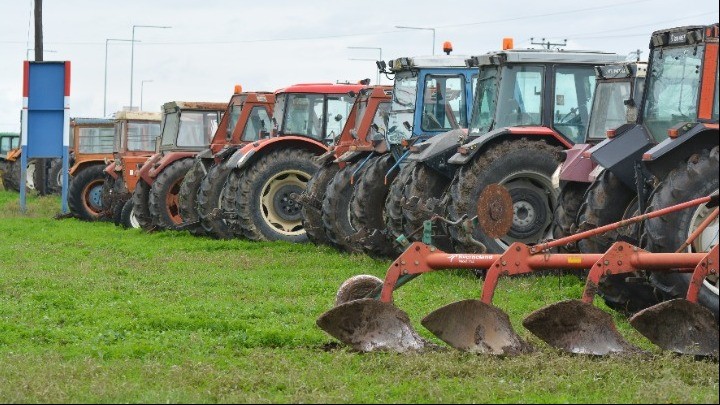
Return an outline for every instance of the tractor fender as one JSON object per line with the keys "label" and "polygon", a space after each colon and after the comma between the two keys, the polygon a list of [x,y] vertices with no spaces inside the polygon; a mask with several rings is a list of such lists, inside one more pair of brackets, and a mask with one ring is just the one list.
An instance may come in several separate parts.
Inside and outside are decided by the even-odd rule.
{"label": "tractor fender", "polygon": [[550,140],[550,143],[560,145],[567,149],[571,148],[572,144],[555,131],[546,127],[505,127],[496,129],[476,138],[470,142],[462,145],[458,148],[458,152],[449,159],[448,163],[456,165],[463,165],[469,162],[480,150],[484,150],[488,145],[496,143],[509,138],[525,137],[530,138],[542,138]]}
{"label": "tractor fender", "polygon": [[320,155],[328,151],[328,147],[321,143],[313,139],[299,136],[282,136],[278,137],[266,138],[251,143],[244,146],[238,150],[227,160],[226,165],[231,168],[242,168],[252,161],[254,156],[260,152],[266,153],[273,150],[284,147],[293,148],[303,148],[314,152]]}
{"label": "tractor fender", "polygon": [[115,179],[119,177],[117,172],[116,167],[117,166],[115,161],[112,161],[105,167],[104,172]]}
{"label": "tractor fender", "polygon": [[352,161],[357,157],[359,156],[368,153],[365,151],[348,151],[339,156],[336,160],[335,158],[335,162],[348,162]]}
{"label": "tractor fender", "polygon": [[574,182],[591,183],[590,175],[597,165],[585,152],[592,148],[592,144],[576,144],[569,149],[562,151],[565,155],[565,159],[559,167],[559,183],[564,182]]}
{"label": "tractor fender", "polygon": [[632,124],[625,124],[615,129],[615,135],[602,141],[588,150],[585,154],[589,154],[593,162],[607,170],[615,176],[624,184],[632,190],[636,188],[636,162],[640,161],[643,153],[655,145],[655,141],[652,137],[642,125]]}
{"label": "tractor fender", "polygon": [[188,158],[194,158],[198,152],[189,152],[185,151],[181,152],[166,152],[159,161],[150,167],[149,174],[151,178],[156,178],[158,174],[164,170],[167,167],[177,161]]}
{"label": "tractor fender", "polygon": [[208,148],[209,149],[205,149],[197,154],[196,157],[202,159],[208,159],[213,158],[213,154],[212,150]]}
{"label": "tractor fender", "polygon": [[689,123],[685,124],[678,124],[668,132],[677,134],[666,139],[649,150],[642,155],[642,159],[647,169],[655,176],[659,178],[664,178],[667,173],[675,167],[679,161],[685,160],[692,155],[705,149],[709,149],[719,144],[719,137],[718,133],[719,127],[718,123],[713,124],[709,123]]}
{"label": "tractor fender", "polygon": [[77,173],[85,169],[90,166],[101,165],[106,166],[105,160],[83,160],[85,161],[76,162],[69,170],[69,176],[76,176]]}
{"label": "tractor fender", "polygon": [[453,155],[460,144],[460,139],[467,136],[467,131],[462,129],[457,129],[437,135],[436,135],[424,141],[415,144],[410,147],[410,153],[407,157],[407,161],[424,162],[428,161],[442,155],[448,155],[451,150]]}
{"label": "tractor fender", "polygon": [[155,153],[147,159],[137,171],[138,178],[143,179],[149,185],[153,184],[153,180],[150,175],[150,171],[153,166],[162,158],[162,153]]}

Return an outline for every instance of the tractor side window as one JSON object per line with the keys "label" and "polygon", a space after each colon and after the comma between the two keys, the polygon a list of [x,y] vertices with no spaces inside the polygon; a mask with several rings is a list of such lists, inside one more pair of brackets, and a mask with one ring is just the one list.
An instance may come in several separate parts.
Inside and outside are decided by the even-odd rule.
{"label": "tractor side window", "polygon": [[371,125],[368,131],[366,138],[368,141],[372,140],[376,140],[383,139],[387,130],[388,123],[388,119],[391,107],[391,102],[383,102],[378,104],[377,110],[373,119],[373,125]]}
{"label": "tractor side window", "polygon": [[124,132],[124,121],[117,121],[114,125],[115,138],[114,139],[114,151],[122,151],[125,145],[125,140],[122,135]]}
{"label": "tractor side window", "polygon": [[159,123],[153,122],[129,122],[127,125],[128,128],[127,133],[127,151],[151,151],[155,150],[155,143],[157,138],[160,133],[160,127]]}
{"label": "tractor side window", "polygon": [[248,142],[257,141],[260,137],[260,132],[270,131],[270,117],[265,107],[257,106],[251,110],[241,140]]}
{"label": "tractor side window", "polygon": [[227,122],[227,126],[226,139],[229,140],[231,139],[236,125],[237,125],[242,109],[242,105],[233,105],[231,109],[229,118]]}
{"label": "tractor side window", "polygon": [[497,102],[496,123],[495,128],[518,126],[541,125],[544,68],[540,66],[511,66],[503,67],[502,78]]}
{"label": "tractor side window", "polygon": [[422,127],[423,131],[447,131],[457,127],[467,127],[466,106],[464,87],[464,78],[461,76],[450,76],[428,75],[425,79],[423,104],[422,109]]}
{"label": "tractor side window", "polygon": [[212,135],[217,127],[218,119],[218,113],[215,111],[183,111],[180,118],[181,120],[177,141],[177,146],[182,147],[199,147],[206,146],[209,142]]}
{"label": "tractor side window", "polygon": [[627,108],[623,102],[631,97],[631,83],[628,81],[617,81],[613,82],[607,81],[598,84],[595,91],[594,98],[587,136],[588,139],[603,140],[606,136],[607,130],[616,128],[626,123],[626,115]]}
{"label": "tractor side window", "polygon": [[343,129],[354,103],[355,98],[348,95],[334,95],[328,96],[327,107],[327,114],[325,118],[327,125],[325,132],[325,138],[329,140],[334,139],[340,135]]}
{"label": "tractor side window", "polygon": [[470,125],[470,132],[473,134],[483,134],[488,132],[492,128],[495,111],[496,99],[498,84],[498,69],[493,66],[483,66],[479,77],[474,82],[474,96],[472,117],[472,121]]}
{"label": "tractor side window", "polygon": [[101,154],[111,154],[113,150],[115,131],[114,127],[95,128],[89,127],[84,127],[79,129],[78,152],[90,154],[96,153]]}
{"label": "tractor side window", "polygon": [[588,126],[592,96],[595,86],[595,73],[593,67],[558,67],[555,74],[554,113],[554,128],[574,143],[582,142]]}

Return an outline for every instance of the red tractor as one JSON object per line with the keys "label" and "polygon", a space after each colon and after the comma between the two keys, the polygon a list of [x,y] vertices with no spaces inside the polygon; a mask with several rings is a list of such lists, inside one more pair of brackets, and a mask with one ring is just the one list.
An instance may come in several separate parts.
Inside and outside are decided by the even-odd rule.
{"label": "red tractor", "polygon": [[187,173],[180,187],[179,200],[179,209],[185,228],[194,234],[206,233],[216,238],[227,239],[238,236],[234,231],[218,213],[222,194],[227,178],[232,169],[224,163],[233,153],[243,146],[269,136],[275,100],[274,94],[267,92],[241,92],[240,86],[236,86],[236,90],[229,103],[216,132],[208,148],[199,153],[195,158],[194,165]]}
{"label": "red tractor", "polygon": [[193,165],[194,157],[208,145],[218,126],[221,116],[227,105],[223,103],[205,102],[167,102],[163,106],[163,116],[160,141],[157,147],[159,151],[145,161],[139,171],[139,179],[132,196],[134,217],[144,230],[173,229],[183,222],[179,211],[178,196],[181,185],[186,173]]}
{"label": "red tractor", "polygon": [[249,144],[236,151],[226,164],[233,169],[227,181],[220,204],[221,215],[244,236],[252,240],[280,240],[303,242],[308,238],[302,222],[301,206],[293,197],[301,194],[320,165],[312,159],[327,152],[328,148],[340,135],[350,114],[356,95],[366,86],[362,84],[341,84],[319,83],[294,85],[275,91],[275,104],[273,118],[273,136]]}

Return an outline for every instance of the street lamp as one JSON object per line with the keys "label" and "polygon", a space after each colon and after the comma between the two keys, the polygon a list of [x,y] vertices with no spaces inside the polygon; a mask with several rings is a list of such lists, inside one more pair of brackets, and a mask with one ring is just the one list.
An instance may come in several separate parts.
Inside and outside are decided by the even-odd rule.
{"label": "street lamp", "polygon": [[143,91],[144,83],[147,82],[153,82],[153,80],[142,80],[141,83],[141,94],[140,107],[140,111],[143,111]]}
{"label": "street lamp", "polygon": [[[378,47],[369,47],[355,46],[351,46],[347,48],[350,49],[374,49],[379,51],[379,56],[377,60],[382,60],[382,48]],[[380,80],[381,78],[379,70],[377,72],[377,82],[376,80],[377,85],[380,85]],[[350,58],[350,60],[372,61],[372,59],[362,59]]]}
{"label": "street lamp", "polygon": [[169,26],[165,26],[143,25],[133,25],[132,33],[131,48],[131,66],[130,89],[130,108],[132,111],[133,103],[133,85],[134,63],[134,54],[135,32],[135,28],[159,28],[163,29],[172,28]]}
{"label": "street lamp", "polygon": [[435,28],[416,27],[404,26],[395,26],[395,28],[406,29],[425,30],[431,30],[433,33],[433,42],[432,53],[433,57],[435,54],[435,50],[434,52],[435,46]]}
{"label": "street lamp", "polygon": [[[105,65],[104,88],[104,96],[103,113],[103,117],[107,117],[106,111],[107,97],[107,83],[108,49],[108,43],[112,41],[119,42],[130,42],[134,40],[128,39],[121,39],[111,38],[106,40],[105,53]],[[140,42],[139,40],[135,42]]]}

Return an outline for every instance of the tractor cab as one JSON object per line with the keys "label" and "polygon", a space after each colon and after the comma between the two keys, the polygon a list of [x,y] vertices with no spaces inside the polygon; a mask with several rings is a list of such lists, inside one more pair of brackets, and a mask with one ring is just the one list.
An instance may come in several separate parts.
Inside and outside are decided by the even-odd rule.
{"label": "tractor cab", "polygon": [[10,150],[14,149],[19,147],[20,142],[20,138],[18,134],[10,133],[0,133],[0,158],[4,158]]}
{"label": "tractor cab", "polygon": [[226,103],[200,102],[181,102],[177,101],[163,104],[163,117],[159,152],[182,151],[199,151],[207,147],[218,126],[222,114],[226,107]]}

